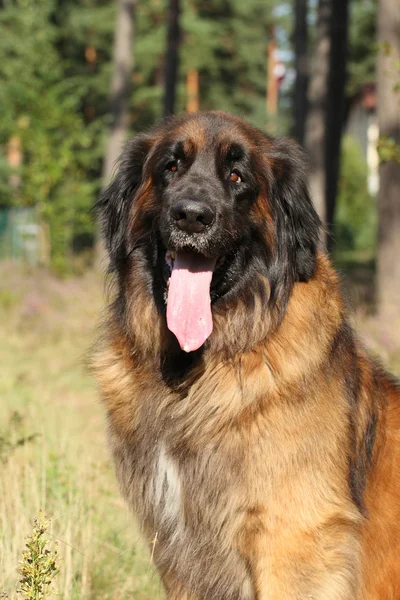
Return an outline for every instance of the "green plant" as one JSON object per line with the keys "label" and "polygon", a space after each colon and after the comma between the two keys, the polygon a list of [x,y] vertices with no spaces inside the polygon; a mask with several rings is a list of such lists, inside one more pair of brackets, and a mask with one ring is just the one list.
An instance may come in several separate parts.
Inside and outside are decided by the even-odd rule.
{"label": "green plant", "polygon": [[33,533],[27,537],[26,545],[26,549],[23,553],[20,565],[19,572],[21,576],[19,593],[27,600],[45,600],[49,593],[54,593],[50,586],[59,572],[59,561],[57,544],[55,543],[52,550],[47,548],[48,542],[46,535],[50,522],[40,511],[39,517],[34,519],[34,526]]}
{"label": "green plant", "polygon": [[379,140],[377,148],[379,157],[381,163],[383,163],[391,161],[395,162],[400,163],[400,145],[393,138],[385,136],[381,136]]}

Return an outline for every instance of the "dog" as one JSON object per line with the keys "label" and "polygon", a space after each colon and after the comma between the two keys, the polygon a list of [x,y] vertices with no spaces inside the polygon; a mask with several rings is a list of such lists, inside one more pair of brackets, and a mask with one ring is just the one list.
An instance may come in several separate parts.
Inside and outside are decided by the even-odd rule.
{"label": "dog", "polygon": [[169,600],[385,600],[400,598],[400,386],[365,350],[352,329],[337,275],[319,242],[320,223],[308,193],[304,155],[294,141],[270,137],[234,116],[219,112],[205,112],[172,118],[127,142],[117,174],[96,204],[116,286],[102,334],[93,356],[93,366],[107,414],[109,440],[122,493],[137,514],[146,538],[153,541],[152,554]]}

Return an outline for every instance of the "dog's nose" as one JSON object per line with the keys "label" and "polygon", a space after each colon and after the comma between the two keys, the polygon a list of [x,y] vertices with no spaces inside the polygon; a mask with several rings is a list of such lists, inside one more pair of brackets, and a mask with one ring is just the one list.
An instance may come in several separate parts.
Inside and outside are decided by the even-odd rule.
{"label": "dog's nose", "polygon": [[215,216],[214,211],[204,203],[196,201],[183,201],[176,204],[171,210],[171,216],[176,222],[178,228],[188,233],[200,233],[213,223]]}

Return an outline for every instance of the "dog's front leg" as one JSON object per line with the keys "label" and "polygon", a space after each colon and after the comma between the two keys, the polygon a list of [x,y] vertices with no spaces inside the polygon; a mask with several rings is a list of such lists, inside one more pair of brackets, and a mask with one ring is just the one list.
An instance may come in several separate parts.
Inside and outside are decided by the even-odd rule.
{"label": "dog's front leg", "polygon": [[[254,596],[255,600],[362,600],[353,579],[349,576],[347,567],[339,568],[334,572],[320,572],[308,573],[305,577],[301,571],[301,565],[297,565],[299,569],[296,574],[292,571],[285,571],[285,567],[275,570],[271,570],[262,566],[262,560],[252,571],[255,591]],[[307,572],[308,565],[304,565]]]}
{"label": "dog's front leg", "polygon": [[248,541],[244,554],[249,565],[255,600],[361,600],[360,585],[359,544],[356,536],[346,528],[334,532],[321,530],[310,533],[306,532],[272,538],[259,532],[253,539]]}
{"label": "dog's front leg", "polygon": [[191,594],[184,590],[182,584],[175,575],[170,571],[168,571],[160,574],[162,582],[166,591],[167,597],[168,600],[199,600],[198,597]]}

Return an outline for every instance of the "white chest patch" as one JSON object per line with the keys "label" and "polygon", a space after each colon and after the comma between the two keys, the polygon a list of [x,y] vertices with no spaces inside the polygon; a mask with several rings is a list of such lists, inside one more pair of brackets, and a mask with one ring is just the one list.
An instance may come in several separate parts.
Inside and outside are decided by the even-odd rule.
{"label": "white chest patch", "polygon": [[177,463],[167,454],[165,446],[162,442],[159,447],[158,457],[156,459],[151,492],[151,500],[158,521],[167,525],[174,523],[177,525],[180,520],[182,508],[182,501],[181,482]]}

